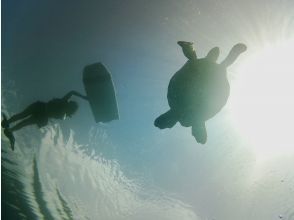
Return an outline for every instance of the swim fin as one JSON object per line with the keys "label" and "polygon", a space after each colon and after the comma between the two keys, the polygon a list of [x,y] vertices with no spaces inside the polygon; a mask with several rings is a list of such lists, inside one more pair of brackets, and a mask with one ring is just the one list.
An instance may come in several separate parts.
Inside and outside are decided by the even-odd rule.
{"label": "swim fin", "polygon": [[10,130],[9,128],[5,128],[4,131],[5,136],[9,139],[12,151],[14,151],[15,139],[14,135],[13,134]]}
{"label": "swim fin", "polygon": [[1,127],[4,128],[8,128],[9,126],[8,119],[7,121],[7,116],[3,113],[2,112],[2,117],[3,119],[1,123]]}

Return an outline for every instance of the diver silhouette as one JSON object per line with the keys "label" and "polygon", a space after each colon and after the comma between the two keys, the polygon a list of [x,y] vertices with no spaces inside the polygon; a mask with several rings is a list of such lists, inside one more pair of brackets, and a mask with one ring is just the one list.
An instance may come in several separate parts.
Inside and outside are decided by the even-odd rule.
{"label": "diver silhouette", "polygon": [[154,125],[160,129],[171,128],[178,122],[185,127],[192,127],[192,134],[198,143],[205,144],[207,140],[207,133],[205,123],[206,121],[214,116],[223,108],[227,101],[230,93],[230,88],[227,76],[226,68],[232,64],[242,52],[246,51],[246,46],[240,43],[235,45],[231,50],[225,60],[218,64],[216,61],[219,55],[219,48],[217,47],[212,48],[204,58],[198,59],[195,51],[191,42],[179,41],[178,43],[181,47],[184,54],[189,60],[174,74],[170,80],[168,87],[167,97],[170,110],[161,115],[154,121]]}
{"label": "diver silhouette", "polygon": [[[5,136],[9,139],[11,146],[12,150],[14,150],[15,139],[13,133],[15,131],[27,126],[36,124],[40,128],[41,128],[47,125],[50,118],[57,119],[64,119],[72,116],[76,112],[78,108],[78,104],[74,101],[68,100],[74,95],[83,99],[88,100],[87,96],[81,94],[75,91],[71,91],[61,98],[55,98],[47,102],[37,101],[31,104],[21,112],[12,116],[8,120],[4,113],[3,115],[2,113],[3,119],[1,123],[2,128],[4,128],[4,132]],[[18,122],[14,126],[10,127],[10,123]]]}

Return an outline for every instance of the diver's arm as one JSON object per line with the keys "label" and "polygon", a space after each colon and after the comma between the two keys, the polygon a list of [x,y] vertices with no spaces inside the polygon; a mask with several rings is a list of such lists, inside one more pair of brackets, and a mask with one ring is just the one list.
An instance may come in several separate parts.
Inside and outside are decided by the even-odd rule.
{"label": "diver's arm", "polygon": [[88,100],[87,96],[83,95],[76,91],[73,90],[71,91],[65,95],[62,99],[67,100],[69,99],[74,95],[81,98],[85,100]]}

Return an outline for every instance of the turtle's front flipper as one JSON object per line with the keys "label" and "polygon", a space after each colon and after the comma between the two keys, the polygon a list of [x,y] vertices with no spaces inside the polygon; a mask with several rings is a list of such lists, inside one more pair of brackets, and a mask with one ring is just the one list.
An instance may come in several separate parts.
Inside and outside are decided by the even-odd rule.
{"label": "turtle's front flipper", "polygon": [[210,60],[212,62],[216,62],[216,61],[219,56],[220,51],[218,47],[215,47],[211,49],[208,53],[206,57],[206,59]]}
{"label": "turtle's front flipper", "polygon": [[207,140],[207,133],[205,125],[205,122],[195,122],[192,126],[192,134],[195,138],[198,143],[205,144]]}
{"label": "turtle's front flipper", "polygon": [[225,59],[221,64],[222,65],[225,67],[227,67],[231,65],[237,58],[239,55],[245,51],[246,51],[247,48],[245,44],[240,43],[233,46],[233,47],[226,58]]}
{"label": "turtle's front flipper", "polygon": [[4,133],[7,138],[9,139],[12,150],[14,151],[14,148],[15,140],[14,136],[12,132],[9,128],[5,128],[7,129],[4,129]]}
{"label": "turtle's front flipper", "polygon": [[171,110],[170,110],[165,113],[161,115],[155,120],[154,125],[159,128],[161,129],[170,128],[172,127],[177,123],[178,119],[175,115]]}

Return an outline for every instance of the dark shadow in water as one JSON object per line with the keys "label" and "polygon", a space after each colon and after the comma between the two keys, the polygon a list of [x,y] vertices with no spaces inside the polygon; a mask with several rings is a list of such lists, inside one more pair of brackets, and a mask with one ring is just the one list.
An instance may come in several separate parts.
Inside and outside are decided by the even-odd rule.
{"label": "dark shadow in water", "polygon": [[1,163],[8,164],[14,166],[18,165],[16,163],[12,161],[7,158],[1,158]]}
{"label": "dark shadow in water", "polygon": [[[2,186],[1,191],[1,207],[2,211],[1,215],[1,219],[13,220],[17,219],[32,220],[39,218],[35,215],[30,206],[29,199],[25,192],[24,184],[20,180],[19,174],[15,172],[8,169],[5,165],[7,165],[7,162],[11,164],[15,164],[15,163],[6,158],[4,159],[5,154],[2,154],[1,161],[1,182]],[[3,142],[2,145],[3,147]]]}
{"label": "dark shadow in water", "polygon": [[54,220],[54,218],[50,212],[50,211],[47,206],[47,202],[44,199],[44,194],[42,190],[42,186],[37,166],[36,159],[34,159],[33,164],[33,169],[34,173],[33,180],[33,186],[35,198],[38,205],[41,213],[44,217],[44,219],[49,220]]}
{"label": "dark shadow in water", "polygon": [[[72,220],[74,219],[73,216],[72,212],[68,205],[66,201],[62,196],[58,189],[56,189],[57,194],[60,201],[62,205],[64,213],[65,213],[67,218],[62,218],[68,220]],[[63,213],[59,208],[58,211],[61,217],[63,214]]]}
{"label": "dark shadow in water", "polygon": [[[23,175],[17,171],[18,164],[10,159],[6,151],[2,150],[1,165],[1,182],[2,186],[1,191],[1,207],[2,211],[1,215],[1,219],[14,220],[22,219],[25,220],[36,220],[40,217],[35,213],[35,209],[31,205],[31,196],[29,196],[25,189],[25,186],[21,180],[22,179],[21,175]],[[37,165],[36,159],[34,159],[33,164],[33,183],[32,187],[34,191],[32,193],[35,200],[39,208],[40,213],[45,220],[54,220],[55,218],[51,213],[47,203],[44,198],[44,193],[42,189],[42,185]],[[59,219],[68,220],[74,220],[73,215],[71,210],[66,201],[62,196],[58,189],[56,189],[58,198],[61,203],[63,211],[58,209],[60,216],[58,216]]]}
{"label": "dark shadow in water", "polygon": [[[41,214],[43,215],[46,220],[49,220],[54,219],[54,218],[51,213],[47,206],[47,202],[44,199],[44,194],[42,190],[42,184],[39,175],[36,159],[35,159],[33,163],[34,175],[34,182],[33,187],[35,191],[35,197],[40,209]],[[65,199],[63,198],[58,189],[56,189],[57,191],[57,195],[62,205],[63,210],[64,212],[60,211],[62,210],[58,209],[59,215],[60,213],[59,218],[66,220],[70,220],[74,219],[72,213],[72,212],[67,203]],[[67,215],[64,218],[64,213]]]}

